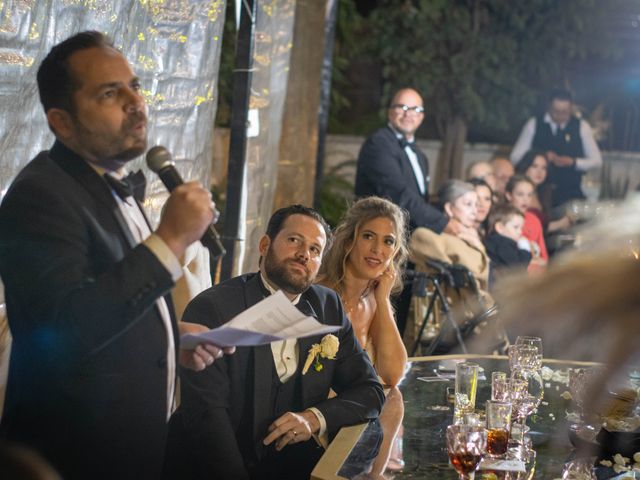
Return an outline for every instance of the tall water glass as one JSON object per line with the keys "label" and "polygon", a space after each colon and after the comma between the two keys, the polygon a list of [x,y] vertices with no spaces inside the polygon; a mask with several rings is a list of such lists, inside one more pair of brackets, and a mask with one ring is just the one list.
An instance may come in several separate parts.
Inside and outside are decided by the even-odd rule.
{"label": "tall water glass", "polygon": [[458,420],[462,418],[467,413],[472,413],[475,409],[475,405],[479,365],[471,362],[464,362],[456,364],[455,382],[454,418]]}

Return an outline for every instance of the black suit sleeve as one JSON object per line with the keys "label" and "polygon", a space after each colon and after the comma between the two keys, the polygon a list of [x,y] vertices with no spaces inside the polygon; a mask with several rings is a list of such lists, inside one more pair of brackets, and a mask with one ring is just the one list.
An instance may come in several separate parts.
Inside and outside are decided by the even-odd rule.
{"label": "black suit sleeve", "polygon": [[111,212],[104,212],[103,205],[88,204],[92,199],[83,191],[87,200],[75,197],[67,191],[69,185],[60,185],[55,190],[48,183],[57,179],[31,177],[15,183],[0,206],[0,271],[11,298],[7,297],[8,309],[16,308],[16,317],[21,319],[20,323],[12,325],[16,333],[25,337],[46,329],[54,334],[59,346],[55,349],[68,355],[71,362],[97,351],[124,332],[149,309],[154,308],[155,301],[162,295],[168,293],[173,284],[170,274],[153,253],[143,245],[124,252],[119,239],[113,231],[108,231],[99,215],[110,216]]}
{"label": "black suit sleeve", "polygon": [[[230,417],[231,385],[229,373],[229,364],[231,360],[226,356],[220,359],[216,359],[213,365],[200,372],[196,372],[182,368],[180,374],[182,383],[180,417],[185,426],[185,436],[180,440],[192,446],[190,454],[199,474],[207,478],[244,479],[248,477],[236,438],[236,434]],[[183,317],[184,321],[202,324],[214,328],[225,322],[213,298],[209,295],[210,291],[205,291],[188,304]],[[235,398],[234,401],[242,402],[244,398]]]}
{"label": "black suit sleeve", "polygon": [[398,155],[403,155],[402,150],[389,143],[388,139],[384,135],[375,134],[365,142],[359,154],[357,167],[356,196],[375,195],[386,198],[408,211],[412,228],[421,227],[429,228],[437,233],[441,233],[447,225],[448,220],[440,211],[425,201],[416,188],[408,188],[406,179],[401,170]]}

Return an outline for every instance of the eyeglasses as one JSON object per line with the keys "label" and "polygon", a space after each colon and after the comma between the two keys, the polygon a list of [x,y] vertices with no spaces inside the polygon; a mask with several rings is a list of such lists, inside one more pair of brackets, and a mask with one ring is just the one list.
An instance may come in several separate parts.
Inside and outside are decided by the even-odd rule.
{"label": "eyeglasses", "polygon": [[419,114],[424,113],[425,109],[421,106],[410,106],[402,104],[394,104],[389,107],[394,110],[398,113],[401,111],[404,113],[408,113],[410,111],[414,112],[415,114]]}

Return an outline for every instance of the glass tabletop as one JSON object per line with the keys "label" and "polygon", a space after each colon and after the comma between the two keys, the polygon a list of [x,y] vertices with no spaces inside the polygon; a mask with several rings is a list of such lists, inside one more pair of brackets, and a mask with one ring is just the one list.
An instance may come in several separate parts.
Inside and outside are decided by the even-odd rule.
{"label": "glass tabletop", "polygon": [[[457,475],[449,463],[445,445],[445,430],[453,421],[453,400],[451,396],[454,386],[453,372],[444,370],[443,367],[451,367],[452,361],[466,359],[479,364],[483,370],[478,380],[476,411],[482,410],[491,393],[491,373],[495,371],[508,371],[508,359],[503,356],[455,356],[424,357],[411,361],[407,375],[399,387],[404,405],[404,415],[398,436],[401,456],[404,466],[401,471],[393,472],[393,479],[458,479]],[[545,360],[544,397],[538,409],[528,420],[532,445],[536,453],[535,460],[527,464],[527,474],[519,477],[529,479],[561,478],[564,464],[570,458],[572,446],[569,440],[566,413],[571,410],[571,402],[566,394],[568,375],[562,375],[570,367],[592,365],[566,361]],[[366,431],[375,427],[371,426],[358,433],[358,442],[346,459],[338,462],[338,469],[334,475],[316,475],[311,478],[355,478],[349,473],[355,470],[359,461],[357,457],[358,445],[370,438]],[[339,449],[346,448],[342,444],[332,454],[339,454]],[[481,479],[481,475],[477,473],[476,478]]]}
{"label": "glass tabletop", "polygon": [[[405,414],[403,421],[402,449],[405,465],[402,471],[395,475],[396,479],[412,478],[410,479],[459,478],[449,464],[445,443],[445,430],[453,421],[453,409],[452,398],[447,398],[447,388],[453,389],[454,383],[453,379],[446,381],[423,381],[446,373],[439,370],[442,360],[413,362],[406,378],[400,388],[404,398]],[[568,389],[567,385],[549,380],[545,384],[544,398],[536,413],[529,418],[530,434],[536,455],[535,465],[528,465],[528,469],[532,475],[528,478],[553,478],[561,476],[563,466],[572,449],[567,432],[566,412],[570,407],[570,402],[560,395]],[[480,365],[484,370],[484,375],[479,376],[475,411],[484,410],[484,405],[491,395],[491,371],[508,371],[508,361],[505,356],[499,358],[479,358],[471,360]],[[566,368],[570,365],[555,364],[552,369]]]}

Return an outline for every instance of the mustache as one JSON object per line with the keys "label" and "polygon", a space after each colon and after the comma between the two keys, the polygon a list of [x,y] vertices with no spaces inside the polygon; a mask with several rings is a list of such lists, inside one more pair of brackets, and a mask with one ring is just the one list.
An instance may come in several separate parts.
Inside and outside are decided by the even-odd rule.
{"label": "mustache", "polygon": [[122,128],[127,129],[132,128],[142,121],[147,122],[147,118],[145,112],[139,111],[130,115],[125,121]]}
{"label": "mustache", "polygon": [[304,268],[308,273],[309,269],[307,267],[307,261],[304,261],[296,259],[291,259],[290,262],[292,263],[296,263],[304,267]]}

